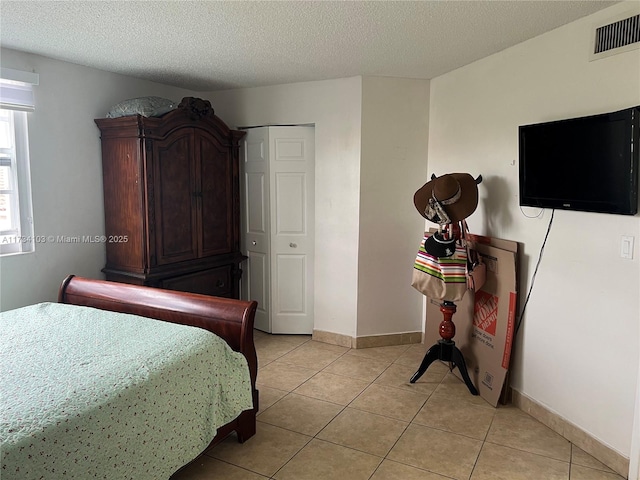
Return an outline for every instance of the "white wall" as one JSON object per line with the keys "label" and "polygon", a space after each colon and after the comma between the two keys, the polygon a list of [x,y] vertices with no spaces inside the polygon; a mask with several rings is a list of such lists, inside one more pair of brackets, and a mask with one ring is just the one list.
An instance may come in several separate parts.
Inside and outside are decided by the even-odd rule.
{"label": "white wall", "polygon": [[[178,101],[192,92],[134,79],[43,57],[2,49],[1,64],[5,67],[39,73],[40,84],[33,88],[37,111],[30,113],[28,119],[34,222],[34,234],[40,236],[75,236],[104,234],[101,152],[99,131],[93,119],[104,117],[111,106],[125,99],[149,95],[156,95]],[[37,244],[35,252],[0,258],[0,309],[6,310],[33,303],[56,300],[58,287],[65,276],[72,273],[94,278],[104,278],[100,271],[105,262],[105,246],[101,244],[76,244],[48,243]]]}
{"label": "white wall", "polygon": [[343,79],[207,93],[217,115],[232,127],[284,124],[314,124],[316,149],[315,164],[316,193],[315,258],[315,329],[352,336],[356,334],[358,262],[360,150],[361,126],[361,78],[355,77]]}
{"label": "white wall", "polygon": [[276,124],[314,124],[316,128],[316,201],[315,309],[314,329],[355,337],[360,336],[422,331],[422,296],[410,287],[411,269],[425,224],[412,204],[413,192],[426,181],[428,81],[373,77],[353,78],[209,93],[217,114],[228,123],[237,127]]}
{"label": "white wall", "polygon": [[[640,240],[640,217],[557,211],[525,317],[515,345],[512,383],[514,388],[550,409],[623,455],[629,458],[638,373],[640,313],[639,309],[640,273],[638,247]],[[605,112],[640,104],[640,49],[592,62],[587,61],[593,22],[613,16],[629,6],[620,4],[432,80],[428,164],[430,172],[467,171],[473,175],[482,174],[486,180],[480,185],[481,199],[479,209],[469,220],[471,231],[521,242],[524,247],[521,257],[520,294],[521,308],[548,224],[551,212],[547,209],[541,218],[526,218],[538,209],[520,209],[518,205],[518,153],[517,130],[519,125]],[[622,234],[636,237],[634,260],[621,259],[619,253]]]}
{"label": "white wall", "polygon": [[631,448],[629,472],[629,480],[640,480],[640,371],[638,374],[636,390],[635,413],[632,430],[633,430],[631,444]]}
{"label": "white wall", "polygon": [[423,296],[411,287],[412,268],[418,246],[423,237],[424,221],[415,208],[413,202],[413,193],[427,181],[427,170],[429,81],[383,77],[362,77],[362,126],[360,180],[360,195],[358,263],[358,289],[357,336],[376,335],[423,331]]}

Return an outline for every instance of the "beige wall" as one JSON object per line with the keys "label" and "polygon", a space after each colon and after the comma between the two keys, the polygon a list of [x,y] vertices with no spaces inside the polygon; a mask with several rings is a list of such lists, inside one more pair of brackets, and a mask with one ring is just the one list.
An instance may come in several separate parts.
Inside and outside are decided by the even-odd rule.
{"label": "beige wall", "polygon": [[[191,92],[33,55],[2,49],[0,61],[3,67],[39,73],[40,84],[34,88],[36,111],[29,114],[28,120],[34,223],[34,234],[38,236],[98,236],[104,234],[101,152],[99,131],[94,122],[95,118],[104,117],[111,106],[125,99],[148,95],[158,95],[178,101]],[[56,300],[58,287],[65,276],[71,273],[101,279],[105,260],[105,246],[101,244],[78,244],[46,243],[36,245],[36,252],[0,258],[0,309],[6,310],[38,302]]]}
{"label": "beige wall", "polygon": [[[483,175],[480,206],[469,222],[472,231],[521,242],[520,307],[523,303],[552,212],[547,209],[540,218],[527,218],[538,213],[539,209],[518,208],[518,125],[612,111],[640,104],[640,49],[589,62],[588,53],[593,22],[616,14],[628,6],[620,4],[432,80],[428,162],[430,172],[463,171]],[[512,383],[515,388],[558,414],[625,456],[630,456],[640,344],[640,315],[638,297],[640,289],[640,217],[561,211],[557,211],[524,320],[515,345]],[[619,258],[622,235],[635,236],[634,260]]]}
{"label": "beige wall", "polygon": [[357,313],[357,337],[423,331],[422,303],[424,297],[410,286],[413,262],[424,231],[424,221],[413,206],[413,193],[427,181],[428,115],[429,81],[384,77],[362,77],[362,128],[360,170],[360,202],[359,219]]}
{"label": "beige wall", "polygon": [[218,92],[209,95],[219,115],[233,126],[250,126],[280,124],[314,124],[316,129],[316,195],[315,316],[314,329],[353,337],[422,331],[422,296],[410,287],[411,269],[424,226],[412,203],[413,192],[425,182],[426,169],[428,81],[372,77],[344,79]]}

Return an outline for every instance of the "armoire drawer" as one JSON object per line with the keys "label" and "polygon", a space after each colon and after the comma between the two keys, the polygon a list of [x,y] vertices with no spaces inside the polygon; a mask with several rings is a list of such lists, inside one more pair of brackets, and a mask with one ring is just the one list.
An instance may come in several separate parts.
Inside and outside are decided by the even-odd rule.
{"label": "armoire drawer", "polygon": [[188,274],[169,278],[162,280],[160,286],[167,289],[215,296],[224,297],[232,297],[233,290],[232,279],[232,271],[233,265],[225,265],[223,266]]}

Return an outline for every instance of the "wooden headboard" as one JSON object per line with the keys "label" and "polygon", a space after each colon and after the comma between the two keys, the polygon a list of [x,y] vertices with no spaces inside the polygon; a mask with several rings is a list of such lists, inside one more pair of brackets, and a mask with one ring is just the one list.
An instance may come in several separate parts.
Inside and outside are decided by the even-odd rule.
{"label": "wooden headboard", "polygon": [[[258,302],[223,298],[106,281],[89,279],[70,275],[61,284],[58,295],[58,302],[68,304],[91,307],[116,312],[133,314],[165,321],[204,328],[224,339],[232,349],[241,353],[246,357],[250,372],[254,400],[253,423],[245,418],[247,425],[239,425],[231,426],[226,434],[233,430],[237,430],[239,439],[243,441],[255,432],[255,415],[258,410],[258,393],[255,387],[257,372],[257,357],[253,337],[254,318]],[[252,416],[244,412],[239,418]],[[225,432],[223,427],[215,439]]]}

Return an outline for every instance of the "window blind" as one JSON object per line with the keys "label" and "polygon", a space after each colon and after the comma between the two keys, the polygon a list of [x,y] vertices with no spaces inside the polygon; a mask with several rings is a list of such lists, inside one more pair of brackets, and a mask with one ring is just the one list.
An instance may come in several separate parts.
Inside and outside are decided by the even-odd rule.
{"label": "window blind", "polygon": [[31,72],[27,72],[6,68],[0,68],[0,108],[4,109],[24,111],[35,111],[35,105],[32,85],[39,85],[39,75]]}

